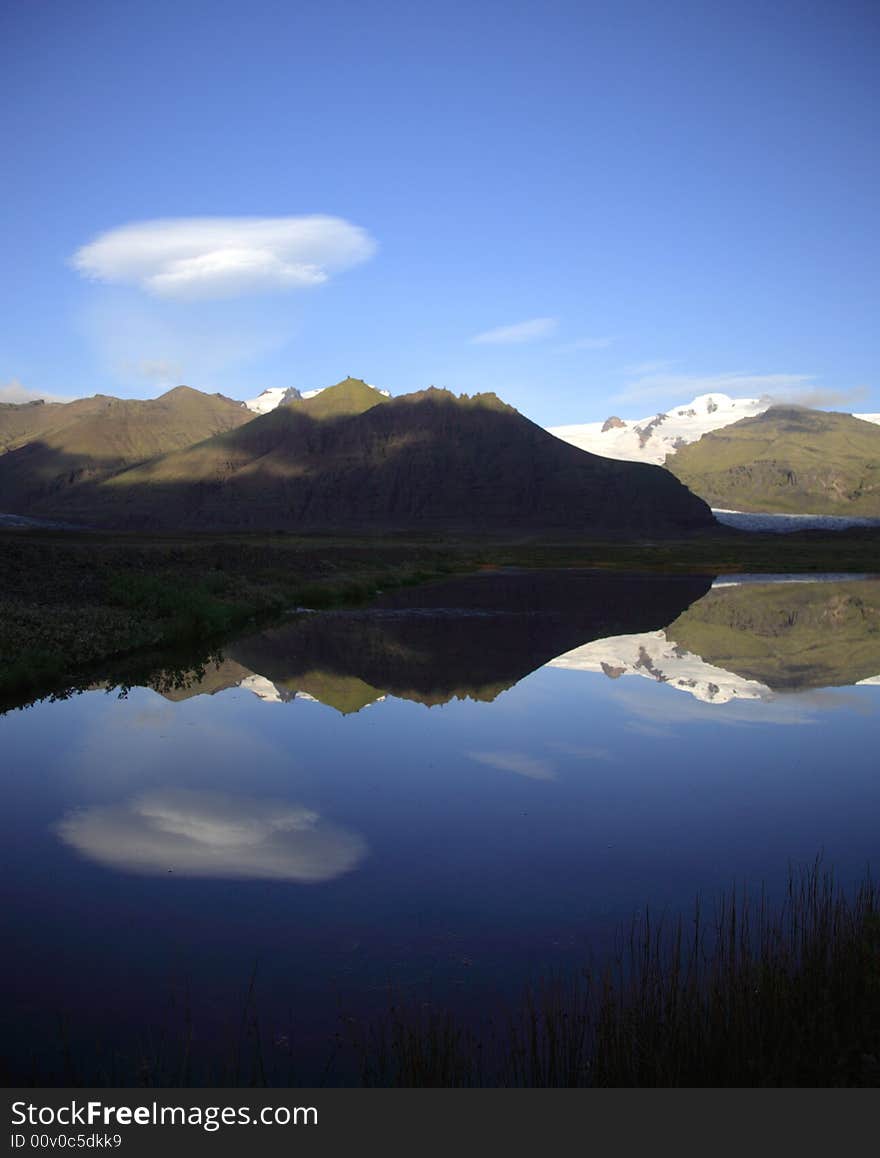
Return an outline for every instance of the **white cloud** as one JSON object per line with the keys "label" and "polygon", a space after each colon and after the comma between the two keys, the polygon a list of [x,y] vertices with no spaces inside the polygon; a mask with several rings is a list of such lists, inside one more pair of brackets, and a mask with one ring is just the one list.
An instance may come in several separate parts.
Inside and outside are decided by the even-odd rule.
{"label": "white cloud", "polygon": [[12,379],[7,383],[0,385],[0,403],[8,403],[19,404],[39,400],[50,402],[63,402],[70,401],[70,399],[48,393],[43,391],[27,388],[17,379]]}
{"label": "white cloud", "polygon": [[77,250],[72,259],[73,266],[87,278],[106,283],[135,286],[157,297],[190,300],[230,297],[313,287],[325,283],[331,275],[367,260],[376,252],[376,243],[365,230],[343,219],[325,215],[276,218],[182,218],[133,223],[108,231]]}
{"label": "white cloud", "polygon": [[664,373],[650,373],[637,378],[627,384],[623,391],[614,396],[618,402],[635,402],[662,397],[672,398],[677,403],[702,394],[717,392],[736,397],[786,396],[790,401],[795,394],[803,395],[816,389],[814,375],[790,374],[772,374],[758,375],[738,373],[725,373],[708,376]]}
{"label": "white cloud", "polygon": [[626,368],[639,375],[628,383],[623,391],[615,396],[618,402],[635,402],[658,398],[670,398],[675,404],[699,395],[718,392],[734,397],[758,397],[777,404],[792,404],[810,407],[847,407],[863,400],[869,392],[865,386],[849,389],[824,388],[817,383],[814,375],[794,374],[773,374],[757,375],[738,373],[726,373],[711,375],[698,375],[663,372],[663,363],[641,365]]}
{"label": "white cloud", "polygon": [[595,350],[604,349],[610,347],[615,340],[613,337],[602,337],[596,338],[584,337],[556,347],[556,352],[561,353],[577,352],[583,350]]}
{"label": "white cloud", "polygon": [[472,759],[482,764],[532,779],[543,780],[550,780],[555,779],[555,768],[549,761],[533,758],[524,753],[509,751],[473,751],[466,754]]}
{"label": "white cloud", "polygon": [[518,344],[546,338],[555,333],[558,327],[558,319],[553,317],[539,317],[511,325],[500,327],[477,334],[470,341],[475,344]]}
{"label": "white cloud", "polygon": [[190,877],[287,880],[305,884],[330,880],[354,868],[368,851],[361,836],[324,820],[318,813],[288,802],[258,799],[223,793],[172,788],[145,794],[123,804],[92,807],[71,812],[53,827],[62,840],[86,857],[113,868],[146,875],[173,874]]}

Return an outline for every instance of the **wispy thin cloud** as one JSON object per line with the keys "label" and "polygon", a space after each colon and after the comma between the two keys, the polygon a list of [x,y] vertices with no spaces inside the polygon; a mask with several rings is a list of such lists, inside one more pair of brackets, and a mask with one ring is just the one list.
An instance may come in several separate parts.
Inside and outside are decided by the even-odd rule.
{"label": "wispy thin cloud", "polygon": [[97,282],[134,286],[156,297],[188,300],[233,297],[316,287],[328,281],[331,276],[369,259],[376,252],[376,241],[363,229],[341,218],[326,216],[301,216],[277,218],[183,218],[133,223],[105,232],[76,251],[70,263],[84,276]]}
{"label": "wispy thin cloud", "polygon": [[271,312],[260,302],[191,303],[183,312],[175,302],[132,299],[130,295],[119,296],[98,295],[83,306],[77,317],[78,326],[106,373],[111,374],[115,388],[143,390],[145,383],[157,389],[184,383],[202,388],[217,388],[225,374],[241,374],[250,363],[279,351],[296,335],[298,322],[289,310]]}
{"label": "wispy thin cloud", "polygon": [[556,317],[538,317],[510,325],[495,328],[478,334],[471,338],[471,344],[496,344],[500,345],[524,343],[543,339],[551,336],[557,331],[559,323]]}
{"label": "wispy thin cloud", "polygon": [[65,402],[71,399],[66,398],[43,391],[26,387],[17,379],[13,378],[4,384],[0,384],[0,403],[20,404],[40,400],[48,402]]}
{"label": "wispy thin cloud", "polygon": [[802,406],[819,408],[841,406],[851,406],[863,400],[869,393],[868,388],[863,386],[845,390],[835,389],[814,388],[809,386],[801,390],[785,391],[769,395],[774,403],[791,403]]}
{"label": "wispy thin cloud", "polygon": [[121,363],[121,368],[126,377],[136,377],[156,386],[168,386],[182,381],[183,375],[182,366],[178,363],[160,358],[143,358],[137,361]]}
{"label": "wispy thin cloud", "polygon": [[616,339],[612,337],[584,337],[560,345],[556,347],[556,352],[561,353],[568,353],[589,350],[598,350],[610,347]]}
{"label": "wispy thin cloud", "polygon": [[678,401],[685,401],[695,396],[717,392],[736,397],[767,397],[793,399],[796,395],[803,397],[818,389],[813,375],[777,373],[760,375],[739,373],[726,373],[711,375],[699,375],[660,373],[649,373],[636,378],[626,384],[625,388],[614,397],[621,402],[639,402],[668,396]]}

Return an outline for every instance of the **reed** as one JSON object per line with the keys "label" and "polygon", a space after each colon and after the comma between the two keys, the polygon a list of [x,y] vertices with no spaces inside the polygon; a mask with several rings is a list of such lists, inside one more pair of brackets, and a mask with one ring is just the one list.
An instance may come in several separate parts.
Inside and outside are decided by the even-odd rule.
{"label": "reed", "polygon": [[869,875],[848,895],[818,861],[802,871],[791,871],[782,906],[771,906],[763,889],[757,896],[733,887],[708,913],[698,900],[689,919],[668,922],[647,913],[620,937],[613,960],[571,976],[551,976],[529,986],[507,1017],[474,1028],[458,1023],[451,1013],[396,1001],[381,1022],[352,1037],[364,1085],[564,1087],[873,1086],[880,1084],[880,890]]}

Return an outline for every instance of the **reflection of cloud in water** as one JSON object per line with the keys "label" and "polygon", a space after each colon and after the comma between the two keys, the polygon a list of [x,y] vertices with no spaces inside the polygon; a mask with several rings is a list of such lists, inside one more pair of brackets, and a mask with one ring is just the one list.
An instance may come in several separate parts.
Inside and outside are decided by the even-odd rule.
{"label": "reflection of cloud in water", "polygon": [[625,725],[628,729],[656,736],[670,736],[674,734],[666,725],[709,722],[732,726],[759,726],[763,725],[800,726],[819,723],[821,714],[830,710],[848,709],[860,714],[871,714],[874,709],[857,694],[848,694],[846,690],[822,689],[791,693],[776,693],[771,700],[734,701],[719,705],[709,705],[693,699],[684,700],[678,697],[644,695],[632,688],[621,687],[615,690],[615,698],[632,717]]}
{"label": "reflection of cloud in water", "polygon": [[533,779],[544,780],[551,780],[555,778],[555,770],[552,764],[548,761],[533,758],[524,753],[507,751],[471,751],[466,754],[470,759],[495,768]]}
{"label": "reflection of cloud in water", "polygon": [[69,813],[54,827],[61,839],[86,857],[110,867],[148,875],[171,872],[185,876],[287,880],[310,884],[330,880],[356,867],[368,849],[361,836],[326,821],[316,812],[284,801],[249,798],[224,793],[171,788],[147,793],[122,804],[90,807]]}

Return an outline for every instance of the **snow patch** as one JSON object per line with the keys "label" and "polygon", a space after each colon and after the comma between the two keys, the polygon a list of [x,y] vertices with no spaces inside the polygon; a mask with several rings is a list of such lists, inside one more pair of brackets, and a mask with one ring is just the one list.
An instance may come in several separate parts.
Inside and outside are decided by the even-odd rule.
{"label": "snow patch", "polygon": [[245,401],[243,405],[251,411],[257,414],[265,414],[292,398],[298,398],[303,396],[295,387],[286,388],[280,387],[263,390],[257,397]]}

